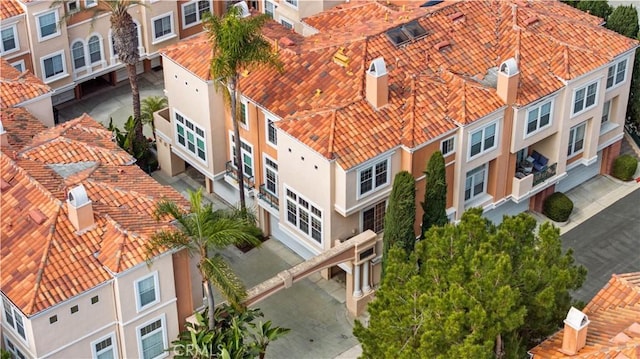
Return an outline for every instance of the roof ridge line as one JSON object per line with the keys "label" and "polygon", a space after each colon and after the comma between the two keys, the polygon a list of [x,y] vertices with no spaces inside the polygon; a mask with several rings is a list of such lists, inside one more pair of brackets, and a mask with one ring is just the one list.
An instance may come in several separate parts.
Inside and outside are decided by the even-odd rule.
{"label": "roof ridge line", "polygon": [[334,109],[332,112],[333,114],[331,122],[329,142],[328,151],[331,157],[333,158],[334,154],[333,147],[334,149],[335,132],[337,115],[337,111]]}
{"label": "roof ridge line", "polygon": [[[52,195],[50,191],[37,180],[37,179],[30,175],[30,173],[24,169],[10,157],[3,153],[3,156],[7,157],[11,164],[16,170],[18,172],[22,175],[29,180],[29,182],[35,186],[44,196],[49,198],[55,205],[61,206],[63,202],[59,200],[59,199]],[[30,160],[29,158],[25,160]]]}
{"label": "roof ridge line", "polygon": [[43,275],[44,275],[46,265],[48,262],[48,258],[51,251],[51,247],[53,246],[53,238],[55,234],[55,230],[59,214],[62,208],[61,204],[54,215],[55,219],[50,227],[48,242],[47,246],[41,258],[36,276],[34,289],[33,292],[33,297],[30,301],[28,308],[33,312],[41,285]]}

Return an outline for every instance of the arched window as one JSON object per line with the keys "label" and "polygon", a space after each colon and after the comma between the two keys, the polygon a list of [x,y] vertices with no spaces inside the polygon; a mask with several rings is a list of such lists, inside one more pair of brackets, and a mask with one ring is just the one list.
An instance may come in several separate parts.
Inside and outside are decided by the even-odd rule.
{"label": "arched window", "polygon": [[84,67],[86,63],[85,61],[85,57],[84,46],[82,42],[78,41],[72,45],[72,55],[74,67],[75,71]]}
{"label": "arched window", "polygon": [[90,38],[88,42],[89,54],[91,64],[93,64],[102,60],[101,48],[101,44],[100,40],[98,36],[95,35],[91,37]]}

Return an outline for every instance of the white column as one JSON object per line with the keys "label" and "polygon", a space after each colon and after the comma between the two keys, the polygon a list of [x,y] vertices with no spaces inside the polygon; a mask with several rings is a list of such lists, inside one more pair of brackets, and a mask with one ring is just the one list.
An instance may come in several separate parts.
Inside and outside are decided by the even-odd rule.
{"label": "white column", "polygon": [[371,291],[369,274],[370,262],[371,261],[366,261],[363,265],[363,276],[362,274],[363,280],[363,293],[367,293]]}
{"label": "white column", "polygon": [[362,295],[360,280],[360,264],[356,264],[355,266],[354,264],[353,279],[354,287],[353,296],[356,297],[361,297]]}

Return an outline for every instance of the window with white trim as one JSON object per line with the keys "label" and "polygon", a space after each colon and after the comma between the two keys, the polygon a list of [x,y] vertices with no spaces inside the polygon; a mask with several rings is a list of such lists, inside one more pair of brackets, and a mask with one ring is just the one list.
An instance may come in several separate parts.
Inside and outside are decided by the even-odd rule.
{"label": "window with white trim", "polygon": [[164,317],[161,317],[141,326],[137,328],[137,334],[140,353],[140,358],[145,359],[153,359],[165,357],[169,354],[165,349],[167,347],[166,330],[164,324]]}
{"label": "window with white trim", "polygon": [[158,272],[153,273],[135,281],[134,283],[137,311],[139,312],[152,306],[155,304],[160,302],[160,298],[158,278]]}
{"label": "window with white trim", "polygon": [[22,314],[8,301],[4,297],[2,301],[4,310],[5,321],[16,333],[26,341],[26,334],[24,326],[24,318]]}
{"label": "window with white trim", "polygon": [[627,59],[623,59],[609,67],[607,76],[606,85],[606,89],[611,88],[625,81],[626,75]]}
{"label": "window with white trim", "polygon": [[385,159],[372,165],[363,168],[358,171],[358,178],[359,190],[358,192],[360,196],[373,192],[375,190],[388,184],[390,180],[389,159]]}
{"label": "window with white trim", "polygon": [[526,135],[529,135],[538,132],[538,131],[547,127],[551,124],[552,101],[550,100],[539,105],[527,111],[527,116]]}
{"label": "window with white trim", "polygon": [[384,228],[384,218],[386,210],[386,200],[384,200],[366,209],[362,210],[362,231],[371,230],[377,233],[383,232]]}
{"label": "window with white trim", "polygon": [[238,120],[242,125],[244,127],[248,130],[248,122],[249,124],[248,117],[248,101],[242,98],[239,104],[239,116]]}
{"label": "window with white trim", "polygon": [[169,12],[169,13],[161,15],[158,17],[151,19],[153,26],[153,42],[159,42],[168,38],[172,37],[174,35],[173,20],[173,12]]}
{"label": "window with white trim", "polygon": [[68,13],[71,13],[79,11],[80,7],[79,4],[79,0],[68,0],[66,4]]}
{"label": "window with white trim", "polygon": [[6,350],[11,354],[11,359],[25,359],[25,356],[7,336],[4,336]]}
{"label": "window with white trim", "polygon": [[210,12],[210,2],[207,0],[202,0],[198,1],[195,1],[188,3],[182,5],[182,16],[183,28],[192,26],[201,22],[204,14]]}
{"label": "window with white trim", "polygon": [[59,21],[59,16],[57,10],[52,10],[52,11],[42,14],[36,17],[37,22],[38,26],[38,35],[39,41],[43,41],[56,36],[60,35],[60,31],[57,25]]}
{"label": "window with white trim", "polygon": [[496,139],[497,133],[497,123],[493,123],[471,133],[469,141],[469,159],[483,153],[490,151],[497,147],[497,143]]}
{"label": "window with white trim", "polygon": [[282,17],[281,16],[280,21],[281,25],[287,29],[292,30],[294,27],[293,22],[292,22],[289,20]]}
{"label": "window with white trim", "polygon": [[455,152],[455,137],[451,137],[447,139],[446,139],[441,142],[441,152],[443,156],[445,156],[451,154]]}
{"label": "window with white trim", "polygon": [[301,232],[318,243],[322,244],[322,211],[303,197],[293,191],[289,188],[286,188],[287,217],[287,221],[294,226]]}
{"label": "window with white trim", "polygon": [[[241,155],[242,153],[243,170],[244,176],[249,177],[253,177],[254,174],[253,169],[253,147],[242,139],[240,139]],[[235,138],[233,134],[230,134],[230,152],[232,155],[232,163],[235,168],[237,168],[237,162],[236,155],[234,138]]]}
{"label": "window with white trim", "polygon": [[1,38],[1,44],[0,53],[4,54],[19,50],[19,44],[17,34],[16,25],[12,25],[7,27],[0,30]]}
{"label": "window with white trim", "polygon": [[206,150],[205,131],[193,122],[181,114],[174,110],[176,129],[176,141],[181,147],[190,152],[201,160],[206,162]]}
{"label": "window with white trim", "polygon": [[278,164],[273,160],[265,155],[264,158],[264,179],[265,189],[269,192],[275,196],[278,196]]}
{"label": "window with white trim", "polygon": [[298,0],[285,0],[287,4],[288,4],[292,6],[297,8],[298,6]]}
{"label": "window with white trim", "polygon": [[611,100],[607,100],[603,105],[603,111],[601,119],[601,123],[603,124],[609,122],[610,118],[611,104]]}
{"label": "window with white trim", "polygon": [[596,96],[597,92],[598,82],[595,82],[588,85],[575,90],[574,94],[573,109],[573,113],[574,115],[587,110],[595,106],[596,104]]}
{"label": "window with white trim", "polygon": [[116,352],[115,341],[115,337],[112,332],[109,336],[101,338],[91,343],[93,358],[100,359],[114,359],[117,357]]}
{"label": "window with white trim", "polygon": [[101,43],[100,39],[97,35],[93,35],[95,36],[90,37],[88,42],[88,46],[90,63],[93,64],[102,61],[102,54]]}
{"label": "window with white trim", "polygon": [[465,190],[464,199],[466,203],[467,202],[484,194],[486,190],[486,177],[487,173],[486,169],[486,165],[482,165],[466,173]]}
{"label": "window with white trim", "polygon": [[265,0],[264,7],[264,13],[270,17],[272,19],[274,18],[275,8],[275,6],[273,2],[266,0]]}
{"label": "window with white trim", "polygon": [[76,41],[71,45],[72,52],[73,66],[76,71],[85,67],[86,64],[85,59],[85,49],[83,44],[82,41]]}
{"label": "window with white trim", "polygon": [[90,8],[98,5],[98,0],[85,0],[85,8]]}
{"label": "window with white trim", "polygon": [[586,127],[586,122],[575,126],[570,129],[568,146],[567,155],[568,157],[572,157],[582,152],[584,148],[584,139]]}
{"label": "window with white trim", "polygon": [[50,82],[56,79],[63,77],[67,74],[65,61],[64,57],[64,53],[62,50],[55,53],[41,58],[41,62],[42,72],[45,78],[45,82]]}
{"label": "window with white trim", "polygon": [[14,68],[21,72],[24,72],[26,68],[25,62],[24,60],[20,60],[11,64]]}
{"label": "window with white trim", "polygon": [[267,116],[265,116],[266,126],[266,133],[267,141],[268,143],[273,145],[277,145],[277,130],[275,126],[274,121],[273,119]]}

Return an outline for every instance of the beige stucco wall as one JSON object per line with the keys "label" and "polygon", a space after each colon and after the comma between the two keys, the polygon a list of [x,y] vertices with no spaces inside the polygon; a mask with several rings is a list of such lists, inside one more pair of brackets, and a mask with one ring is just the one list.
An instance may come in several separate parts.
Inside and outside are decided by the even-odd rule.
{"label": "beige stucco wall", "polygon": [[[17,16],[3,20],[0,27],[4,29],[15,26],[15,32],[17,44],[17,49],[2,53],[2,57],[10,63],[20,60],[21,57],[30,52],[29,41],[26,18],[25,13]],[[33,65],[26,62],[31,62],[30,58],[29,61],[25,61],[25,66],[28,68]]]}
{"label": "beige stucco wall", "polygon": [[279,22],[281,17],[283,17],[294,24],[294,28],[296,32],[301,33],[303,32],[303,25],[299,22],[304,18],[314,15],[338,5],[347,2],[343,0],[298,0],[298,5],[296,6],[290,4],[283,0],[272,0],[273,3],[277,5],[275,10],[274,19]]}
{"label": "beige stucco wall", "polygon": [[17,107],[24,107],[34,116],[48,127],[54,127],[54,120],[52,108],[51,94],[46,94],[26,103],[21,104]]}

